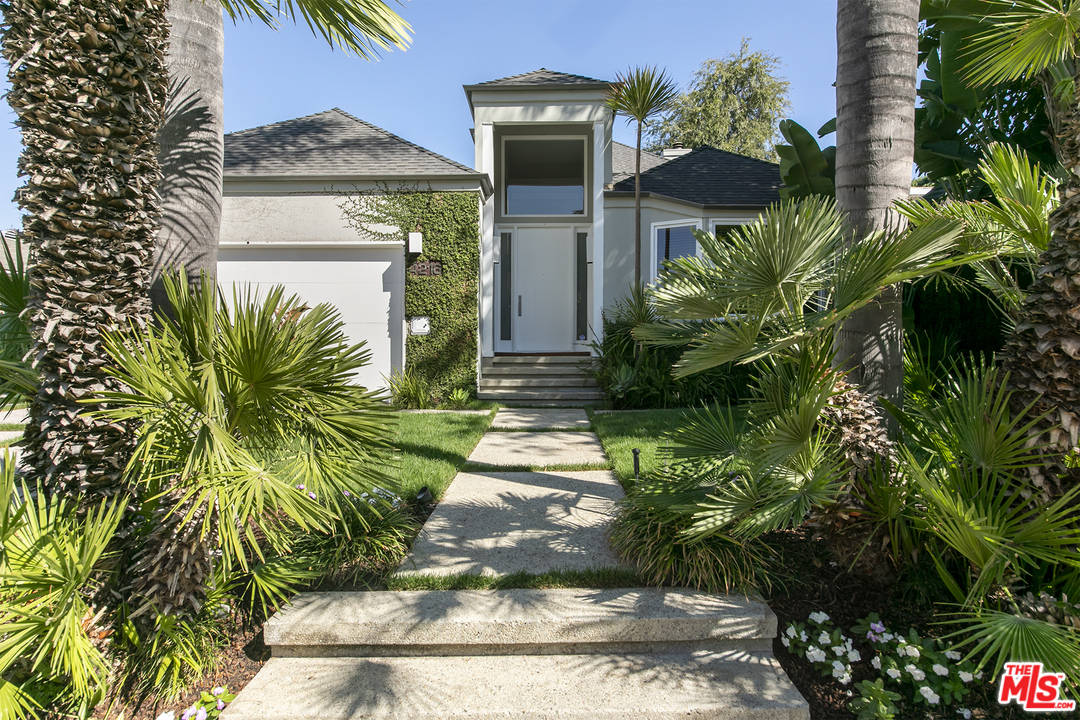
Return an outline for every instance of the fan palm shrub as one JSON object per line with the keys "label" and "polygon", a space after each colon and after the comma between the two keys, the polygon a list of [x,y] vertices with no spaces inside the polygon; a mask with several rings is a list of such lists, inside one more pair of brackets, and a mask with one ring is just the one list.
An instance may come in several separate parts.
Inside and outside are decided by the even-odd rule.
{"label": "fan palm shrub", "polygon": [[141,333],[109,334],[106,348],[118,368],[111,373],[127,390],[100,394],[94,416],[112,422],[137,421],[137,443],[125,475],[140,503],[135,556],[121,585],[131,584],[131,616],[194,618],[202,611],[219,573],[224,577],[261,573],[275,581],[251,585],[267,600],[278,604],[314,571],[267,564],[270,557],[286,553],[295,531],[333,530],[340,519],[358,513],[349,498],[392,483],[386,474],[395,423],[382,395],[355,384],[354,373],[369,361],[370,353],[347,340],[341,318],[330,305],[307,307],[277,286],[260,299],[249,291],[237,292],[228,303],[206,278],[197,286],[180,273],[165,280],[174,317],[158,316],[158,326]]}
{"label": "fan palm shrub", "polygon": [[36,389],[36,377],[25,358],[30,342],[29,332],[22,316],[30,290],[29,278],[23,255],[21,239],[16,235],[13,243],[9,246],[6,236],[0,243],[3,247],[4,258],[0,266],[0,371],[0,411],[15,405],[31,397]]}
{"label": "fan palm shrub", "polygon": [[46,495],[39,482],[33,489],[15,481],[14,464],[6,453],[0,461],[0,609],[0,716],[7,718],[36,718],[46,708],[84,717],[104,696],[109,672],[101,638],[107,634],[103,608],[95,600],[95,576],[107,559],[107,549],[124,511],[124,501],[101,502],[78,516],[75,511],[81,499]]}

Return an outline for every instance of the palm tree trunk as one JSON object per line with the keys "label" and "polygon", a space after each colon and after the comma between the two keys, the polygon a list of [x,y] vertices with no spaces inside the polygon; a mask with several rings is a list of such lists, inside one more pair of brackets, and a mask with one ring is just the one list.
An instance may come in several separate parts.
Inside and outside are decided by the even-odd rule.
{"label": "palm tree trunk", "polygon": [[641,267],[642,246],[641,235],[641,188],[640,171],[642,128],[643,123],[639,121],[637,127],[636,163],[635,168],[635,264],[634,281],[635,285],[642,282]]}
{"label": "palm tree trunk", "polygon": [[[1040,256],[1035,281],[1029,291],[1015,329],[1001,354],[1003,368],[1009,373],[1007,387],[1012,390],[1011,409],[1017,414],[1033,403],[1028,420],[1046,414],[1028,433],[1030,446],[1049,445],[1042,451],[1043,465],[1029,469],[1032,482],[1046,499],[1056,497],[1080,482],[1080,470],[1066,466],[1066,457],[1077,452],[1080,429],[1080,306],[1076,300],[1080,295],[1080,181],[1080,105],[1064,106],[1048,103],[1053,127],[1058,131],[1057,144],[1058,156],[1067,172],[1065,182],[1059,186],[1060,205],[1049,217],[1053,234],[1047,248]],[[1074,81],[1080,88],[1079,72]]]}
{"label": "palm tree trunk", "polygon": [[105,389],[120,389],[108,373],[109,364],[101,344],[104,330],[144,326],[149,319],[150,269],[159,210],[154,190],[158,180],[157,139],[167,82],[164,60],[167,29],[164,0],[88,0],[61,6],[29,0],[10,0],[0,4],[7,28],[0,39],[12,86],[7,99],[16,114],[24,142],[18,171],[28,179],[16,196],[24,211],[23,235],[33,249],[27,317],[32,339],[31,359],[42,383],[30,407],[24,459],[51,492],[88,493],[91,500],[123,493],[122,475],[134,441],[130,425],[88,418],[79,402]]}
{"label": "palm tree trunk", "polygon": [[[909,197],[914,143],[914,108],[916,93],[918,0],[839,0],[837,12],[837,123],[836,194],[838,207],[847,214],[852,226],[852,242],[858,242],[868,233],[899,221],[889,209],[895,200]],[[901,289],[897,287],[886,289],[875,301],[852,316],[836,335],[837,362],[851,369],[850,379],[872,397],[883,396],[899,404],[903,387]]]}
{"label": "palm tree trunk", "polygon": [[163,307],[166,301],[161,274],[182,265],[190,276],[197,278],[200,272],[215,278],[221,218],[223,155],[223,84],[224,40],[222,10],[218,2],[198,0],[173,0],[167,13],[171,27],[167,60],[169,75],[168,98],[163,125],[159,134],[162,179],[159,192],[162,204],[161,228],[155,253],[153,299],[156,307]]}

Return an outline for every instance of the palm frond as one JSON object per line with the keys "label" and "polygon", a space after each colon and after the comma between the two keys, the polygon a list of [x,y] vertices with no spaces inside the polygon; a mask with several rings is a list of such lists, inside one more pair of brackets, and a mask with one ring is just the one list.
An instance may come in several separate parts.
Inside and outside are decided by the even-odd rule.
{"label": "palm frond", "polygon": [[677,86],[666,74],[655,66],[645,66],[630,69],[625,72],[617,72],[614,81],[605,99],[606,106],[616,113],[625,115],[628,119],[643,123],[654,115],[666,111],[677,97]]}
{"label": "palm frond", "polygon": [[302,18],[314,34],[320,35],[330,44],[369,60],[378,56],[380,50],[407,49],[410,42],[411,27],[382,0],[220,0],[222,7],[233,21],[257,19],[273,29],[278,26],[280,17],[286,17],[296,22]]}
{"label": "palm frond", "polygon": [[986,0],[981,13],[986,20],[992,21],[989,28],[971,37],[965,78],[973,85],[989,85],[1029,78],[1061,61],[1076,54],[1077,33],[1080,29],[1080,3],[1073,0]]}

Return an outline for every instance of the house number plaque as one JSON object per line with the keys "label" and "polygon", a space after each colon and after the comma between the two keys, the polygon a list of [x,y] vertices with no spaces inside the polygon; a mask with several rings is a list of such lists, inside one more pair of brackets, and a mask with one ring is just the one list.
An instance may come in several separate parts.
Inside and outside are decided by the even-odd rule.
{"label": "house number plaque", "polygon": [[442,263],[435,261],[420,261],[411,265],[408,270],[409,274],[416,276],[442,276]]}

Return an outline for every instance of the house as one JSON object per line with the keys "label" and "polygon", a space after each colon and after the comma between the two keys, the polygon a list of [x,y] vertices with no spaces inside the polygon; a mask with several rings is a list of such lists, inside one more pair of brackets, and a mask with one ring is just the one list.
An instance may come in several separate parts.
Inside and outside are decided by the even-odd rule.
{"label": "house", "polygon": [[[404,366],[408,341],[403,292],[406,267],[421,258],[405,251],[406,228],[395,244],[364,238],[343,221],[339,207],[341,193],[414,182],[440,192],[475,193],[478,208],[478,260],[475,368],[482,397],[536,399],[557,395],[582,400],[596,395],[581,387],[576,395],[543,375],[544,359],[586,357],[602,324],[602,311],[628,290],[634,278],[634,149],[612,141],[613,115],[603,104],[609,82],[543,69],[464,87],[474,124],[475,170],[449,160],[338,110],[226,135],[223,217],[219,264],[220,280],[284,284],[310,302],[333,301],[344,315],[353,338],[366,338],[375,356],[368,383],[379,386],[379,376]],[[777,165],[704,146],[692,151],[675,148],[642,157],[642,279],[652,281],[664,259],[699,252],[691,230],[717,232],[752,220],[779,197],[780,180]],[[499,366],[500,359],[534,365],[519,375]],[[431,319],[430,334],[440,333],[439,321]]]}

